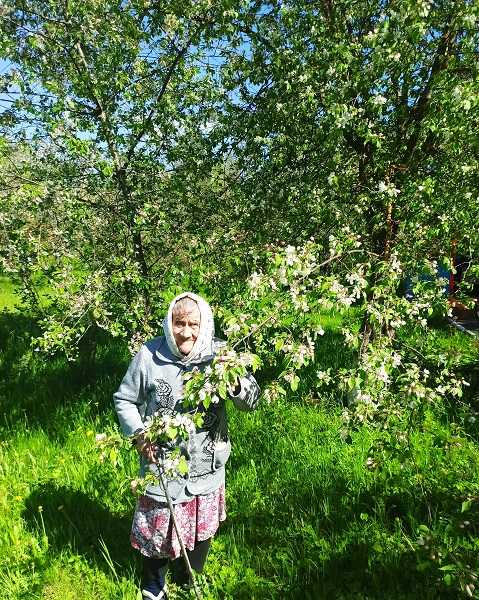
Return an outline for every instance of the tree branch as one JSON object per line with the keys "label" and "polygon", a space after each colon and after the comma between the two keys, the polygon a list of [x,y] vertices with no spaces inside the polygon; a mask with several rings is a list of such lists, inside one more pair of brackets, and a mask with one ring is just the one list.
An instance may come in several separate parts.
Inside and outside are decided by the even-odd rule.
{"label": "tree branch", "polygon": [[[131,211],[132,203],[131,191],[129,188],[125,175],[125,168],[122,162],[112,139],[112,134],[111,125],[101,99],[96,93],[92,85],[96,80],[90,72],[80,41],[76,41],[75,47],[77,50],[84,70],[88,77],[88,85],[92,99],[98,108],[98,114],[104,129],[105,136],[110,153],[114,164],[115,174],[119,188],[125,202]],[[148,277],[149,273],[149,269],[144,252],[141,234],[137,231],[132,231],[132,235],[135,255],[139,263],[143,277]]]}
{"label": "tree branch", "polygon": [[98,115],[103,125],[105,136],[109,150],[115,165],[115,170],[120,171],[122,167],[119,155],[111,137],[111,125],[108,118],[101,99],[96,93],[92,85],[95,81],[95,77],[91,74],[80,42],[76,41],[75,46],[80,58],[81,63],[85,72],[88,77],[87,81],[91,96],[92,99],[96,105],[98,110]]}
{"label": "tree branch", "polygon": [[416,103],[405,120],[401,128],[405,132],[409,126],[413,126],[413,131],[407,140],[405,151],[401,163],[409,163],[416,148],[419,139],[420,131],[420,124],[424,119],[431,102],[431,97],[434,80],[437,74],[446,69],[454,41],[454,35],[451,28],[450,17],[441,36],[433,62],[430,71],[428,79],[418,98]]}
{"label": "tree branch", "polygon": [[152,104],[152,106],[144,122],[142,127],[132,141],[126,154],[125,167],[127,167],[133,155],[136,148],[151,125],[154,116],[157,109],[157,105],[160,103],[166,91],[174,72],[183,56],[184,56],[191,42],[191,36],[190,38],[183,47],[179,49],[165,76],[162,86],[158,94]]}

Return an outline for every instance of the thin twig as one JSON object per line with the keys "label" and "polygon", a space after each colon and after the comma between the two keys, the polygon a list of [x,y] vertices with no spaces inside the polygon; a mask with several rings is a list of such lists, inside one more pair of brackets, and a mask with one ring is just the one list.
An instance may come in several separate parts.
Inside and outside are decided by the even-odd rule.
{"label": "thin twig", "polygon": [[428,361],[427,357],[418,350],[415,348],[405,343],[404,341],[400,340],[397,339],[396,341],[402,346],[413,352],[417,355],[421,357],[424,361]]}
{"label": "thin twig", "polygon": [[172,520],[180,545],[182,554],[186,565],[189,576],[191,580],[196,597],[198,600],[202,600],[202,596],[197,584],[194,573],[192,569],[182,537],[175,517],[173,504],[165,482],[163,476],[162,466],[158,463],[158,470],[159,480],[165,494],[165,495]]}

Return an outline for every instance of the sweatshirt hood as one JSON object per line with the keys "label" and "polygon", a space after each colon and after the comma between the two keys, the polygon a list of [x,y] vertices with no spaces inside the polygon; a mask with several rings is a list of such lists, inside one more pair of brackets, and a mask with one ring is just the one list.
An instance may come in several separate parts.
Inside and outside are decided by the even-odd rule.
{"label": "sweatshirt hood", "polygon": [[[214,354],[214,321],[212,311],[210,306],[202,297],[191,292],[185,292],[175,297],[172,301],[169,306],[168,312],[164,319],[163,324],[164,333],[167,344],[171,354],[184,364],[191,364],[200,363],[211,358]],[[200,327],[198,336],[192,349],[188,355],[183,355],[176,344],[173,333],[172,320],[173,310],[176,302],[185,297],[189,297],[197,303],[200,313]]]}

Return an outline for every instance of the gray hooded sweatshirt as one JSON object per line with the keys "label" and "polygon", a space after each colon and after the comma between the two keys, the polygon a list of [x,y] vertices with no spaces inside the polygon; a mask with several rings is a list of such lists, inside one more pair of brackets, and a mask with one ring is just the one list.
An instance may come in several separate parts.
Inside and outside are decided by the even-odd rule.
{"label": "gray hooded sweatshirt", "polygon": [[[177,296],[171,303],[163,324],[164,336],[155,338],[144,344],[132,361],[118,390],[113,397],[121,428],[125,436],[131,436],[144,429],[144,419],[154,413],[167,414],[187,412],[182,403],[183,391],[182,387],[183,373],[196,366],[202,370],[211,363],[217,351],[225,343],[214,337],[214,323],[211,308],[203,298],[189,292]],[[182,441],[176,445],[189,462],[189,471],[186,476],[168,480],[167,485],[173,503],[186,502],[196,495],[209,494],[225,482],[225,465],[232,450],[228,435],[225,401],[221,400],[216,404],[212,404],[204,414],[204,425],[191,434],[188,441]],[[199,306],[201,317],[199,334],[190,354],[185,357],[179,350],[174,339],[172,327],[172,314],[175,303],[185,296],[192,298]],[[235,406],[241,410],[251,410],[256,407],[259,395],[259,388],[253,376],[249,374],[239,379],[240,389],[236,395],[230,394]],[[146,495],[160,502],[167,502],[161,486],[149,485],[146,491]],[[140,475],[144,476],[148,469],[157,474],[157,466],[140,457]]]}

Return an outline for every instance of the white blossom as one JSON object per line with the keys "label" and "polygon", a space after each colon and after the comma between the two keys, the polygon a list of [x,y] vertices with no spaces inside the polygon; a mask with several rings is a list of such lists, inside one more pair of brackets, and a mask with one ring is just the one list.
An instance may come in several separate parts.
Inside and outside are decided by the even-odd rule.
{"label": "white blossom", "polygon": [[399,195],[400,191],[397,187],[396,189],[393,184],[384,182],[385,181],[381,181],[378,185],[378,192],[380,193],[384,193],[391,197],[395,197]]}
{"label": "white blossom", "polygon": [[296,248],[294,246],[288,245],[286,248],[285,252],[286,256],[286,264],[290,266],[294,265],[294,264],[297,260]]}
{"label": "white blossom", "polygon": [[376,374],[377,378],[381,381],[387,384],[389,380],[389,376],[387,372],[384,364],[377,369]]}
{"label": "white blossom", "polygon": [[387,100],[383,95],[379,94],[375,96],[374,96],[372,101],[375,105],[380,106],[381,106],[387,103]]}
{"label": "white blossom", "polygon": [[401,355],[396,352],[393,352],[392,355],[392,364],[394,368],[396,368],[401,364],[402,360],[402,359]]}
{"label": "white blossom", "polygon": [[256,272],[254,272],[250,277],[248,281],[248,284],[251,289],[256,289],[260,286],[261,282],[261,275],[260,275]]}

